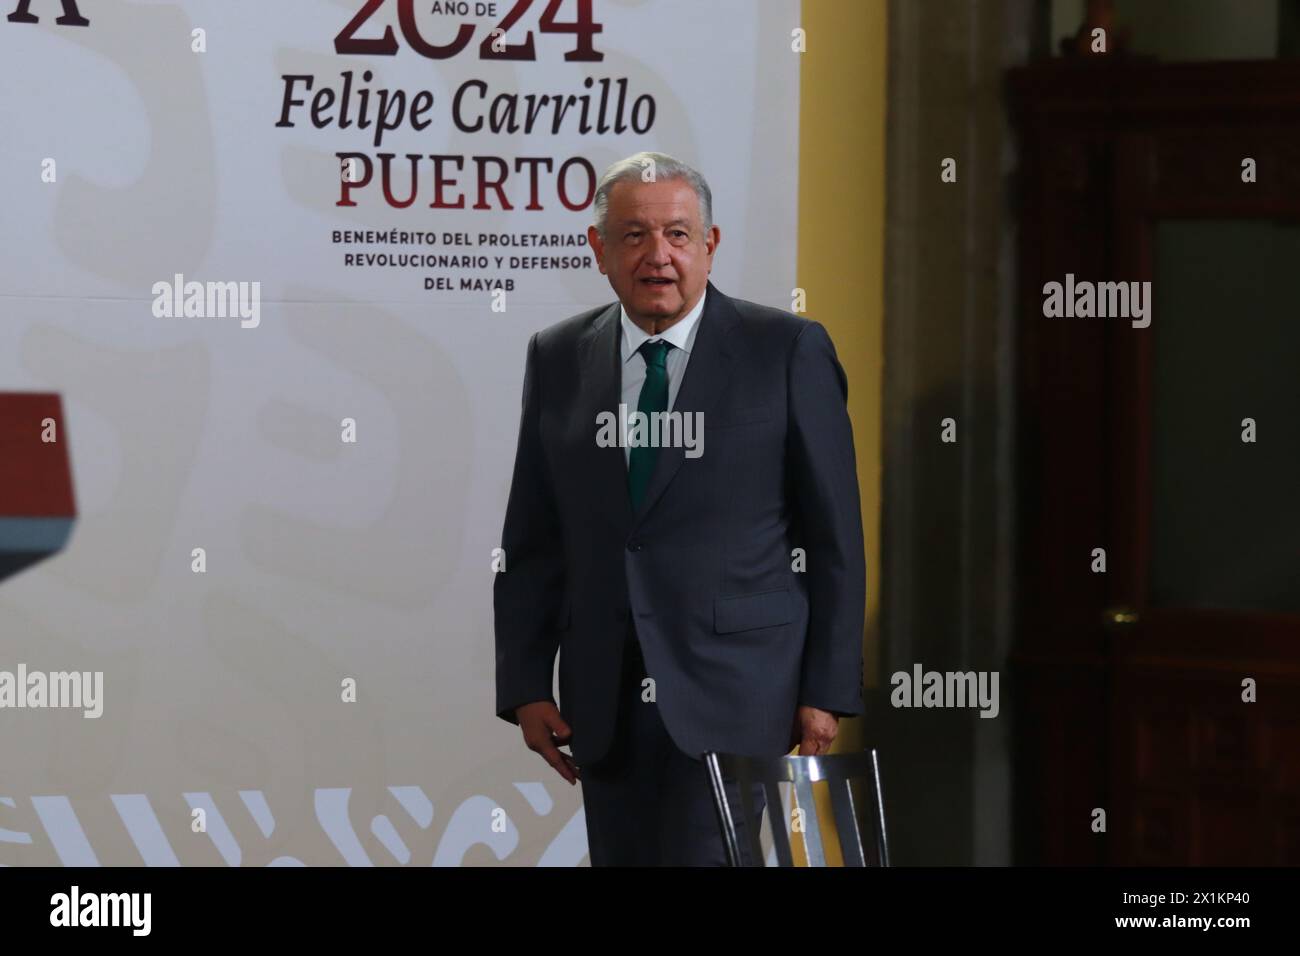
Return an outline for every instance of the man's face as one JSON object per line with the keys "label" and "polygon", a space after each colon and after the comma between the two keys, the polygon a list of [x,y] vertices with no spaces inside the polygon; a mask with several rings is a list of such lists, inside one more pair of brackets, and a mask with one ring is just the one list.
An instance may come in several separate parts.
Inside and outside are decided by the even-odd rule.
{"label": "man's face", "polygon": [[660,331],[685,315],[704,291],[711,268],[713,255],[721,236],[717,226],[704,230],[698,196],[685,180],[673,179],[647,183],[635,179],[618,182],[609,192],[605,236],[603,241],[593,226],[587,234],[601,272],[609,277],[610,284],[631,318],[643,327],[653,326],[652,331]]}

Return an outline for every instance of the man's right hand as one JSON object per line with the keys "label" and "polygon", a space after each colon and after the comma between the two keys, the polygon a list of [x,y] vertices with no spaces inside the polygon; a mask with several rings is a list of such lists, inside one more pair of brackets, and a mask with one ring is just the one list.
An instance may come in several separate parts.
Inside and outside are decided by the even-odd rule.
{"label": "man's right hand", "polygon": [[547,700],[526,704],[516,708],[515,715],[528,748],[539,754],[563,777],[572,785],[576,784],[579,776],[579,769],[570,755],[558,748],[569,743],[571,736],[571,730],[552,701]]}

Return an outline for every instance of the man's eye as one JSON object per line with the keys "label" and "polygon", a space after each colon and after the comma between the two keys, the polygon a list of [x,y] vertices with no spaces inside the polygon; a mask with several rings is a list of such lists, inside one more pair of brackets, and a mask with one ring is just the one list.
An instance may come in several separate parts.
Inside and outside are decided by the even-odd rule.
{"label": "man's eye", "polygon": [[625,239],[630,240],[634,240],[639,238],[641,234],[638,232],[629,232],[625,234]]}

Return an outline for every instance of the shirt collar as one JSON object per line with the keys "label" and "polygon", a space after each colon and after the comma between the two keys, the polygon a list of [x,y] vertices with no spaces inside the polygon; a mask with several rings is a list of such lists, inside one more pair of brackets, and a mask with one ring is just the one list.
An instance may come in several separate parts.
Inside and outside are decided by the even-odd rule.
{"label": "shirt collar", "polygon": [[662,333],[653,336],[646,333],[630,319],[624,307],[620,303],[622,333],[622,360],[625,364],[638,350],[645,341],[653,339],[662,339],[689,354],[692,348],[707,295],[707,286],[699,300],[689,313]]}

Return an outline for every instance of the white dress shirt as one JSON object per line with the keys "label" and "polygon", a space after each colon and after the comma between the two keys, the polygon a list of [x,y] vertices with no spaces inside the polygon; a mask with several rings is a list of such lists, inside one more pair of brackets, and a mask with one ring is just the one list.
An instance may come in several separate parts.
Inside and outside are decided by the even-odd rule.
{"label": "white dress shirt", "polygon": [[[662,333],[655,335],[648,335],[630,319],[624,307],[620,306],[622,331],[621,341],[622,371],[621,402],[627,406],[629,415],[637,409],[640,393],[646,377],[646,361],[637,351],[645,341],[665,340],[675,347],[667,352],[668,393],[667,410],[672,410],[688,363],[707,295],[707,288],[689,313]],[[625,462],[630,462],[630,448],[624,440]]]}

